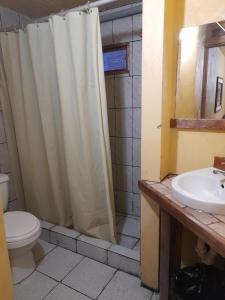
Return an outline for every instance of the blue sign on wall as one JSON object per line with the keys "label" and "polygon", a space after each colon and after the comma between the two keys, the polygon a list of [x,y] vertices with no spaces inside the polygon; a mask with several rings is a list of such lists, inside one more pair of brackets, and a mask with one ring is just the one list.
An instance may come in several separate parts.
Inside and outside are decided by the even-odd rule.
{"label": "blue sign on wall", "polygon": [[127,58],[127,53],[126,49],[123,49],[119,48],[121,49],[108,51],[103,52],[104,67],[104,71],[106,72],[115,71],[126,70],[127,68],[127,61],[126,56]]}

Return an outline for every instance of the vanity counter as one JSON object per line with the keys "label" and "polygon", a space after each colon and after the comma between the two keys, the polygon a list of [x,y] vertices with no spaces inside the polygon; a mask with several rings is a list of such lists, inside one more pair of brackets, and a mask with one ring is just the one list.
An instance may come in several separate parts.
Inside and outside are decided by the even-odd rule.
{"label": "vanity counter", "polygon": [[177,220],[183,225],[204,241],[219,254],[225,257],[225,215],[212,214],[190,208],[182,204],[175,199],[172,194],[171,187],[171,183],[173,176],[169,176],[160,183],[153,182],[142,180],[139,181],[139,186],[140,190],[148,196],[159,204],[161,208],[167,212]]}
{"label": "vanity counter", "polygon": [[160,300],[169,300],[169,284],[171,275],[178,269],[180,268],[181,260],[182,227],[185,227],[206,243],[216,252],[225,258],[225,216],[221,215],[206,213],[186,206],[179,202],[173,197],[172,192],[171,183],[174,176],[170,175],[160,183],[143,180],[139,180],[139,187],[142,193],[144,193],[149,199],[149,201],[154,201],[159,205],[160,211],[160,260],[159,272]]}

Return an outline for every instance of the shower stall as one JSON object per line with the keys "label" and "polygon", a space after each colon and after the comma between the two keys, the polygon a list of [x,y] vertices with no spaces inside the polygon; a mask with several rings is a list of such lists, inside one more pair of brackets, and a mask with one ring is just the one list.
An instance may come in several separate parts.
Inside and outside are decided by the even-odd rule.
{"label": "shower stall", "polygon": [[[132,250],[130,259],[139,261],[140,241],[140,195],[137,182],[140,177],[141,111],[141,59],[142,23],[141,4],[134,4],[100,13],[100,23],[97,7],[112,1],[102,0],[51,17],[48,21],[43,23],[33,22],[26,27],[9,32],[2,28],[1,38],[0,72],[1,87],[0,95],[7,141],[4,146],[8,151],[13,186],[15,190],[14,202],[18,209],[24,209],[32,212],[42,220],[43,230],[43,238],[50,239],[56,243],[63,243],[59,234],[73,228],[79,233],[88,235],[80,238],[79,247],[84,247],[85,242],[93,246],[98,242],[88,236],[99,238]],[[127,48],[127,72],[104,74],[104,63],[101,48],[116,48],[125,44]],[[0,144],[0,163],[6,156],[2,157]],[[110,248],[109,244],[104,244],[103,250]],[[123,251],[115,248],[115,253]]]}

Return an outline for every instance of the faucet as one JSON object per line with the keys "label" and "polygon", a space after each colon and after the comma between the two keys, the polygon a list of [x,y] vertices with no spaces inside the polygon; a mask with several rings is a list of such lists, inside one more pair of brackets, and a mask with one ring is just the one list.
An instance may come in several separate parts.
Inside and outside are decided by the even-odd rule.
{"label": "faucet", "polygon": [[221,175],[225,176],[225,171],[219,170],[213,170],[213,173],[216,174],[223,174]]}
{"label": "faucet", "polygon": [[[220,174],[224,176],[225,176],[225,171],[219,170],[213,170],[213,174]],[[222,184],[224,184],[225,183],[225,179],[221,179],[220,182]]]}

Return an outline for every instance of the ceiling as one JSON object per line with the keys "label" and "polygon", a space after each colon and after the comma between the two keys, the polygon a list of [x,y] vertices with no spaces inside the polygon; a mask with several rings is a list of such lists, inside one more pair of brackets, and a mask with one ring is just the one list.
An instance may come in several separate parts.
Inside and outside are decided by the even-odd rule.
{"label": "ceiling", "polygon": [[[73,8],[73,7],[85,4],[89,1],[85,0],[0,0],[0,6],[8,8],[30,17],[33,18],[38,18],[46,16],[50,14],[60,12],[61,10],[65,10]],[[100,8],[100,10],[111,9],[109,8],[114,8],[128,4],[134,3],[141,2],[140,0],[118,0],[113,3],[105,5],[105,6]],[[97,0],[93,0],[89,2],[93,2]]]}

